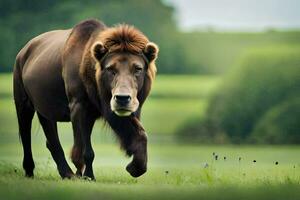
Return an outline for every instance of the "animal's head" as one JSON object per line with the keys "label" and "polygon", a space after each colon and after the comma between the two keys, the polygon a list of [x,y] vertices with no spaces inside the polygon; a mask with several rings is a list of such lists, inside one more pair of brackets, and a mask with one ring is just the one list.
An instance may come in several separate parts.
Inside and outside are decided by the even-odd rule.
{"label": "animal's head", "polygon": [[110,109],[117,115],[122,117],[130,115],[138,110],[145,100],[149,93],[153,79],[155,78],[156,70],[155,61],[157,57],[158,51],[157,45],[149,41],[146,36],[132,26],[124,25],[119,25],[119,26],[107,29],[100,33],[100,35],[91,47],[91,52],[96,62],[96,79],[99,92],[107,98],[106,101],[109,101]]}

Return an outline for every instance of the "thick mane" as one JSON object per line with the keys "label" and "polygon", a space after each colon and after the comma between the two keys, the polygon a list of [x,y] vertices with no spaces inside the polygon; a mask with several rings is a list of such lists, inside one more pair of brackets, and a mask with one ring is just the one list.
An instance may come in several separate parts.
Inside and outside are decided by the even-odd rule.
{"label": "thick mane", "polygon": [[[116,26],[109,28],[106,29],[99,34],[97,40],[102,42],[105,48],[110,52],[115,52],[120,51],[133,53],[138,54],[142,54],[146,46],[149,42],[149,39],[140,31],[133,26],[132,26],[125,24],[120,24]],[[156,72],[157,71],[155,63],[155,59],[149,63],[148,66],[148,70],[147,74],[151,81],[155,78]]]}
{"label": "thick mane", "polygon": [[149,41],[147,37],[144,34],[134,27],[129,25],[123,24],[110,28],[109,28],[100,33],[99,38],[99,40],[103,42],[104,46],[111,52],[118,51],[123,51],[135,53],[142,53],[142,52],[146,46]]}

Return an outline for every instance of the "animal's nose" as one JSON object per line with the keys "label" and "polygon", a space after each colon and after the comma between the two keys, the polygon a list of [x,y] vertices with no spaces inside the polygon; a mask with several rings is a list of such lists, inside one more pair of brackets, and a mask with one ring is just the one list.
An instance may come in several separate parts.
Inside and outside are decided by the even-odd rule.
{"label": "animal's nose", "polygon": [[130,95],[127,95],[121,94],[119,95],[115,95],[114,97],[117,103],[118,104],[122,106],[126,106],[130,101],[131,99]]}

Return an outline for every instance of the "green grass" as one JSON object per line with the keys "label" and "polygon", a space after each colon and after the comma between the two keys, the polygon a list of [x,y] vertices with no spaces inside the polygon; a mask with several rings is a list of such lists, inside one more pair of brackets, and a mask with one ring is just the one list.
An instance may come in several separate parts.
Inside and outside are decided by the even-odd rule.
{"label": "green grass", "polygon": [[219,82],[220,78],[219,76],[210,76],[204,75],[200,76],[184,75],[159,75],[156,79],[153,86],[153,90],[151,92],[151,97],[161,97],[182,99],[199,98],[205,98],[209,95]]}
{"label": "green grass", "polygon": [[197,72],[202,72],[217,73],[221,74],[231,69],[236,63],[240,56],[250,49],[255,48],[261,48],[279,46],[281,45],[286,46],[299,46],[300,42],[299,31],[292,31],[274,32],[269,32],[252,33],[224,32],[225,33],[217,32],[191,32],[182,34],[182,40],[184,43],[184,57],[187,62],[189,67],[193,69]]}
{"label": "green grass", "polygon": [[0,91],[1,95],[4,94],[11,95],[12,89],[13,74],[11,73],[0,73],[0,80],[1,84],[0,87]]}
{"label": "green grass", "polygon": [[[44,145],[36,142],[33,147],[34,157],[36,162],[35,179],[31,180],[23,177],[23,172],[21,168],[21,144],[3,145],[0,152],[0,191],[1,197],[7,197],[19,199],[29,198],[50,199],[62,199],[69,197],[76,199],[87,198],[95,199],[99,198],[110,199],[155,199],[159,198],[182,199],[190,198],[195,199],[203,198],[208,199],[214,199],[222,197],[222,199],[239,199],[247,197],[249,199],[296,199],[300,197],[300,168],[299,147],[279,146],[274,147],[266,146],[257,147],[245,146],[217,146],[163,145],[149,144],[149,161],[148,172],[143,176],[137,179],[131,178],[124,169],[130,159],[125,157],[115,144],[95,144],[96,158],[94,164],[94,169],[97,181],[93,182],[81,180],[61,180],[56,172],[54,163]],[[216,152],[220,156],[217,161],[213,159],[212,152]],[[238,157],[242,157],[242,161],[238,162]],[[203,166],[208,162],[208,168]],[[66,143],[63,147],[70,147]],[[223,156],[227,156],[224,162]],[[278,165],[273,164],[278,161]],[[253,163],[254,158],[257,162]]]}

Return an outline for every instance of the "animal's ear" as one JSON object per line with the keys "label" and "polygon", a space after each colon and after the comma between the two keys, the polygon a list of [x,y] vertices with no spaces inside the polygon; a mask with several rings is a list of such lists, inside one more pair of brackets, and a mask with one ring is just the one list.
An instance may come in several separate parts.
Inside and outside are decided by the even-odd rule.
{"label": "animal's ear", "polygon": [[154,43],[153,42],[149,42],[146,46],[144,50],[144,54],[149,61],[150,62],[156,59],[158,54],[159,50],[158,46]]}
{"label": "animal's ear", "polygon": [[104,46],[102,42],[96,42],[96,43],[92,45],[91,52],[91,53],[93,57],[96,61],[101,61],[101,60],[105,54],[106,54],[107,50]]}

